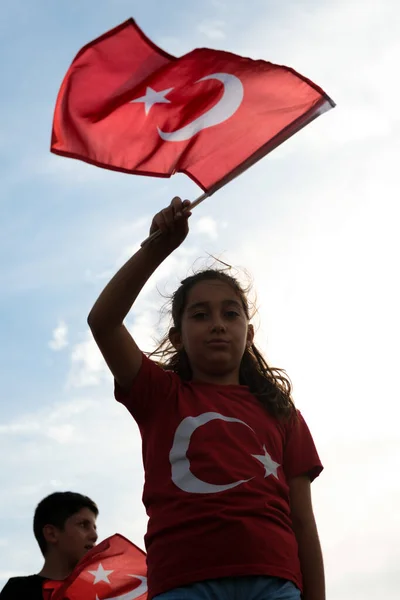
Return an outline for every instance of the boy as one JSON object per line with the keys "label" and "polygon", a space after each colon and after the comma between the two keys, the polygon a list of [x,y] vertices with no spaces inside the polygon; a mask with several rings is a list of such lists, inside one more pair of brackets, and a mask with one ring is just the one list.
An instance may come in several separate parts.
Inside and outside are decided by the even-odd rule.
{"label": "boy", "polygon": [[97,506],[90,498],[74,492],[56,492],[46,497],[40,502],[35,511],[33,524],[34,534],[44,558],[44,566],[38,574],[22,577],[11,578],[0,593],[0,600],[21,600],[25,598],[32,600],[43,600],[42,587],[46,579],[57,580],[63,580],[71,573],[84,554],[94,546],[97,540],[96,521],[99,512]]}

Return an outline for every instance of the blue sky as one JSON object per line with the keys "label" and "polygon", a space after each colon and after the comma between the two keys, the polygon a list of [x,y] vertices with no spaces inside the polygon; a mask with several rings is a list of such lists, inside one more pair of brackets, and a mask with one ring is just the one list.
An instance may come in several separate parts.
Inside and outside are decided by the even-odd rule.
{"label": "blue sky", "polygon": [[187,2],[132,1],[34,2],[16,0],[2,6],[0,18],[1,85],[0,168],[0,264],[2,279],[0,290],[1,332],[0,357],[0,442],[2,493],[0,500],[0,587],[10,575],[32,573],[41,568],[40,554],[30,529],[34,507],[43,496],[58,489],[73,489],[93,496],[100,506],[99,530],[101,538],[118,531],[141,545],[147,522],[141,504],[142,471],[139,434],[124,409],[113,402],[111,381],[85,325],[88,311],[107,279],[146,236],[151,217],[177,194],[194,200],[200,190],[183,175],[164,180],[135,177],[106,171],[49,154],[52,113],[59,85],[76,52],[87,42],[132,16],[150,38],[176,56],[199,46],[219,48],[292,66],[322,86],[338,105],[195,210],[190,237],[149,282],[128,323],[144,349],[151,348],[151,337],[157,329],[160,292],[171,292],[196,261],[197,266],[210,252],[251,273],[258,302],[258,341],[270,362],[287,370],[294,383],[295,400],[309,422],[326,469],[314,486],[314,501],[325,555],[329,600],[369,600],[378,596],[391,600],[398,596],[396,577],[399,561],[400,446],[398,432],[399,396],[395,383],[398,371],[399,293],[397,280],[399,248],[398,167],[399,116],[397,107],[400,9],[394,0],[269,2],[260,0]]}

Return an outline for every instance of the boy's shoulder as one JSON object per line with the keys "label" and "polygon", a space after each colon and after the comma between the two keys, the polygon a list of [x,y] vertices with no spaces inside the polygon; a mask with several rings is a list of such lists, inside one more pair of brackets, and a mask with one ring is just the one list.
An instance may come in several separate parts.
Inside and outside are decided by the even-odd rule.
{"label": "boy's shoulder", "polygon": [[42,576],[35,574],[36,575],[21,576],[10,578],[0,593],[0,600],[18,600],[23,598],[22,594],[30,594],[26,597],[30,600],[43,600],[42,589],[42,585],[45,580]]}

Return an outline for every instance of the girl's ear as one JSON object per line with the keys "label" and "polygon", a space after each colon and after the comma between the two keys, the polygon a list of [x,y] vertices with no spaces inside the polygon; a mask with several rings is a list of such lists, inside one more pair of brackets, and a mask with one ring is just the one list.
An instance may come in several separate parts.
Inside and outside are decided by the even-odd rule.
{"label": "girl's ear", "polygon": [[247,334],[247,336],[246,345],[248,349],[252,344],[254,339],[254,328],[252,324],[249,324]]}
{"label": "girl's ear", "polygon": [[177,351],[181,349],[182,349],[183,345],[182,342],[181,335],[175,327],[172,327],[169,331],[169,339],[171,343]]}

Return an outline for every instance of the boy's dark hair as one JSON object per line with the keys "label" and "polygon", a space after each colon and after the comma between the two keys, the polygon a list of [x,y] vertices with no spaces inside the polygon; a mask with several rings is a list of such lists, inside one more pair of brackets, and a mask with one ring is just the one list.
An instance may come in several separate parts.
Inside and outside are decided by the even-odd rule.
{"label": "boy's dark hair", "polygon": [[89,497],[73,492],[68,491],[66,492],[56,492],[44,498],[37,506],[34,514],[33,525],[34,534],[43,555],[45,556],[47,549],[47,544],[43,532],[43,528],[47,525],[52,525],[62,530],[67,519],[84,508],[91,510],[97,518],[99,511],[97,505]]}
{"label": "boy's dark hair", "polygon": [[[260,401],[270,414],[278,418],[287,419],[296,415],[296,410],[291,395],[291,382],[283,370],[269,367],[259,350],[253,343],[249,348],[246,349],[241,362],[239,374],[240,384],[248,386],[250,390]],[[189,291],[199,282],[203,281],[216,280],[228,284],[240,298],[247,320],[251,318],[247,295],[247,291],[242,287],[237,279],[222,270],[214,269],[205,269],[183,280],[180,286],[172,295],[171,306],[172,325],[177,331],[181,331],[182,318],[186,304]],[[193,377],[188,358],[184,349],[176,350],[171,343],[167,333],[158,346],[150,355],[160,358],[160,366],[167,370],[171,370],[178,374],[183,380],[189,380]]]}

